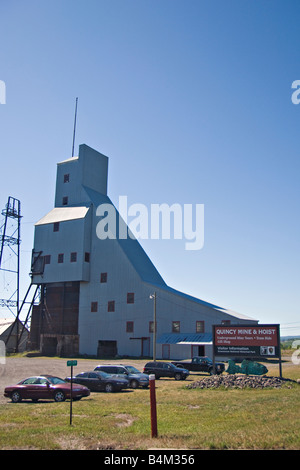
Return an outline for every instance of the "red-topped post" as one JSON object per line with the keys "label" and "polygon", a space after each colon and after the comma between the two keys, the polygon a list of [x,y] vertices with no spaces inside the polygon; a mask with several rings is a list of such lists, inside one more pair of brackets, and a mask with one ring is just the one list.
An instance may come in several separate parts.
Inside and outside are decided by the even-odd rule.
{"label": "red-topped post", "polygon": [[151,437],[157,437],[158,434],[157,429],[157,417],[156,402],[155,381],[155,375],[151,374],[149,377],[150,393],[150,401],[151,421]]}

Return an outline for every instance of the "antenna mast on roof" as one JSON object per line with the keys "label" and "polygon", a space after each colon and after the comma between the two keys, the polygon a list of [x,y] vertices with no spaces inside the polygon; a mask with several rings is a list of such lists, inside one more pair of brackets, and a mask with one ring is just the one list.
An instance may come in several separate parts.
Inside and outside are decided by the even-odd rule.
{"label": "antenna mast on roof", "polygon": [[75,112],[74,125],[73,138],[72,153],[72,157],[74,157],[74,148],[75,138],[76,124],[77,112],[77,108],[78,98],[76,98]]}

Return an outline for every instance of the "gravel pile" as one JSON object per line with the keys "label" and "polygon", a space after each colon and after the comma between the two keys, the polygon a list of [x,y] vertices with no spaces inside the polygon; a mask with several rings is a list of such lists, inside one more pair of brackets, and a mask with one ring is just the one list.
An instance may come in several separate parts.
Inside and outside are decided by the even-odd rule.
{"label": "gravel pile", "polygon": [[211,388],[218,388],[220,387],[241,389],[246,388],[257,388],[262,389],[267,387],[276,388],[280,388],[287,381],[278,377],[258,376],[237,375],[233,374],[228,375],[213,375],[199,380],[187,385],[187,388],[193,389],[198,388],[204,389]]}

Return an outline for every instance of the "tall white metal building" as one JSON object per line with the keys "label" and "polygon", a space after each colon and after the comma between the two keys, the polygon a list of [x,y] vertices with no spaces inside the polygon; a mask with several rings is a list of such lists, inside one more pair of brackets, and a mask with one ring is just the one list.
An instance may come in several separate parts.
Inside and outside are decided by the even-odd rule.
{"label": "tall white metal building", "polygon": [[[41,303],[33,308],[30,335],[31,348],[39,349],[46,354],[74,355],[83,354],[101,357],[124,356],[153,356],[153,335],[156,340],[154,346],[157,358],[172,359],[186,358],[195,355],[211,354],[212,324],[258,323],[253,319],[235,313],[172,289],[165,282],[136,239],[118,236],[118,229],[116,238],[98,238],[97,228],[100,218],[96,211],[99,206],[112,203],[107,194],[108,158],[84,144],[79,146],[79,156],[58,163],[55,202],[56,207],[35,224],[35,234],[32,261],[32,283],[41,285]],[[156,311],[156,331],[154,336],[154,315]]]}

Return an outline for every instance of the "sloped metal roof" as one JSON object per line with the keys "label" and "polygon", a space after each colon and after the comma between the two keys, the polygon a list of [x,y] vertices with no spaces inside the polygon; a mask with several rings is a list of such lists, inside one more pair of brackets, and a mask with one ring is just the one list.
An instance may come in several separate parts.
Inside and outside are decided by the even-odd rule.
{"label": "sloped metal roof", "polygon": [[[129,236],[127,238],[123,239],[116,235],[116,239],[121,248],[143,281],[147,282],[154,285],[164,286],[165,282],[148,256],[140,244],[136,239]],[[97,207],[102,204],[111,204],[116,211],[116,234],[119,234],[119,213],[117,209],[113,204],[109,197],[84,186],[83,186],[85,190],[95,207]]]}
{"label": "sloped metal roof", "polygon": [[212,344],[212,333],[165,333],[160,336],[157,340],[157,344],[196,344],[194,345]]}
{"label": "sloped metal roof", "polygon": [[[0,318],[0,336],[4,333],[15,323],[16,319],[12,319]],[[19,325],[22,326],[23,326],[23,324],[19,319]],[[27,331],[27,329],[25,326],[25,330]]]}
{"label": "sloped metal roof", "polygon": [[180,297],[180,298],[188,300],[204,306],[207,307],[212,308],[216,311],[218,311],[227,315],[234,317],[234,319],[245,320],[250,321],[254,323],[258,323],[258,320],[240,313],[230,310],[200,299],[190,295],[177,290],[165,284],[163,286],[159,285],[157,285],[157,287],[168,292]]}
{"label": "sloped metal roof", "polygon": [[85,217],[90,207],[80,206],[78,207],[58,207],[53,209],[34,225],[43,225],[57,222],[61,222],[71,220],[81,219]]}

